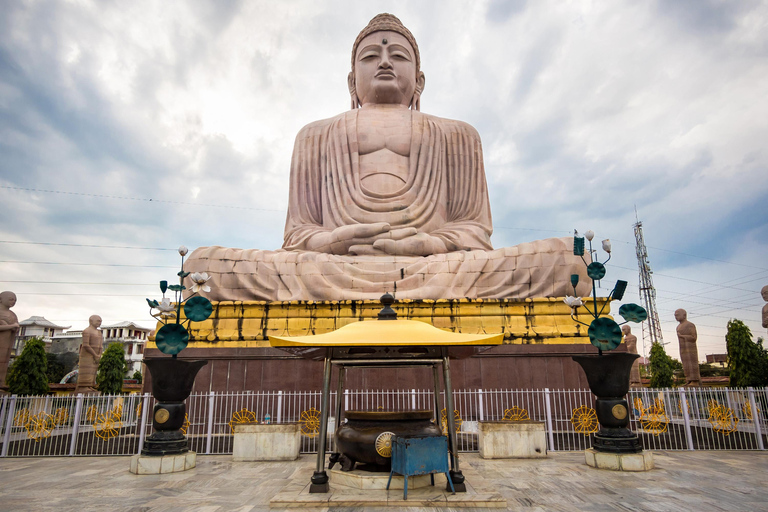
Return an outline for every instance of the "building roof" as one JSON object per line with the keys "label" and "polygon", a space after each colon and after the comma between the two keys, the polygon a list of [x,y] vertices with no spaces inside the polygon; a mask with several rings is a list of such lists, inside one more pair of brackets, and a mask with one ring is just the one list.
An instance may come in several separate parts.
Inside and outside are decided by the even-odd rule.
{"label": "building roof", "polygon": [[59,329],[68,329],[72,326],[60,326],[53,323],[41,316],[33,316],[29,318],[18,323],[21,326],[33,326],[33,325],[50,328]]}
{"label": "building roof", "polygon": [[153,329],[151,328],[144,327],[129,321],[125,321],[110,325],[102,325],[101,328],[102,329],[129,328],[146,332],[149,332]]}

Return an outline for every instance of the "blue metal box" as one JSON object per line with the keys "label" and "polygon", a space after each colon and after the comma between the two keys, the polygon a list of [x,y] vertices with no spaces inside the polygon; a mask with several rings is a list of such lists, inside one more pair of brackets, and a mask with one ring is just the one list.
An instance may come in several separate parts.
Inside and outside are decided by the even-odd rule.
{"label": "blue metal box", "polygon": [[393,437],[392,442],[391,470],[387,488],[388,490],[393,474],[401,474],[404,478],[404,499],[407,499],[407,486],[408,476],[412,476],[430,474],[432,485],[434,485],[434,473],[445,473],[451,489],[455,495],[453,484],[449,474],[447,438],[443,436],[409,436],[407,437]]}

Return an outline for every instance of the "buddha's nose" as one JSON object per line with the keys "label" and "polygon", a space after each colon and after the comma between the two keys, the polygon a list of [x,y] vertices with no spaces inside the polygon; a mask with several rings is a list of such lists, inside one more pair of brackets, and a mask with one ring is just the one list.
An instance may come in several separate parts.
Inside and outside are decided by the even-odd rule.
{"label": "buddha's nose", "polygon": [[379,65],[380,68],[392,68],[392,66],[391,62],[388,57],[385,53],[381,58]]}

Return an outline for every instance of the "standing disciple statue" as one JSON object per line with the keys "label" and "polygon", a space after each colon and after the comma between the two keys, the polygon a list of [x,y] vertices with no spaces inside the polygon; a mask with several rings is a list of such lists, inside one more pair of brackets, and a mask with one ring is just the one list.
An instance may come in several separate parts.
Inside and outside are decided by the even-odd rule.
{"label": "standing disciple statue", "polygon": [[677,334],[679,341],[679,350],[685,376],[685,386],[701,386],[701,381],[699,367],[698,353],[696,344],[697,340],[697,333],[695,325],[691,322],[687,320],[687,312],[683,309],[677,309],[674,314],[676,319],[679,323],[677,330]]}
{"label": "standing disciple statue", "polygon": [[[638,354],[637,349],[637,337],[631,333],[631,327],[626,324],[621,326],[622,333],[624,334],[624,340],[627,348],[627,352],[633,354]],[[638,359],[633,362],[630,374],[630,387],[643,387],[639,370],[640,360]]]}
{"label": "standing disciple statue", "polygon": [[763,300],[767,302],[762,309],[762,327],[768,329],[768,284],[762,288],[761,293]]}
{"label": "standing disciple statue", "polygon": [[334,117],[309,124],[296,137],[290,172],[289,202],[282,251],[199,247],[189,258],[185,270],[210,274],[213,291],[206,296],[213,300],[318,300],[377,299],[396,282],[399,299],[560,297],[572,292],[570,274],[581,274],[577,294],[586,294],[591,284],[581,259],[572,254],[572,238],[549,239],[496,250],[491,245],[492,222],[480,138],[475,128],[463,122],[436,117],[419,112],[425,85],[418,46],[411,32],[392,14],[379,14],[360,33],[353,44],[348,82],[352,109]]}
{"label": "standing disciple statue", "polygon": [[11,354],[15,339],[19,329],[18,318],[10,309],[16,305],[16,296],[13,292],[7,291],[3,291],[0,295],[0,386],[4,386]]}
{"label": "standing disciple statue", "polygon": [[103,336],[99,328],[102,322],[101,316],[93,315],[89,319],[89,326],[83,331],[82,338],[82,342],[79,354],[79,366],[76,393],[81,393],[94,392],[96,389],[96,376],[99,360],[103,351]]}

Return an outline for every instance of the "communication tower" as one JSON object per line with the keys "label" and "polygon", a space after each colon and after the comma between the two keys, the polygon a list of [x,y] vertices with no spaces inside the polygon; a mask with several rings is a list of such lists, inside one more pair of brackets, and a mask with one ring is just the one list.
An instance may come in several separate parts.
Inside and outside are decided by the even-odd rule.
{"label": "communication tower", "polygon": [[641,221],[637,220],[636,224],[634,224],[634,230],[636,241],[636,251],[639,270],[639,289],[642,306],[646,309],[648,316],[647,320],[642,323],[643,357],[647,357],[649,350],[653,343],[659,343],[663,344],[662,332],[656,306],[656,292],[652,280],[652,272],[644,240]]}

